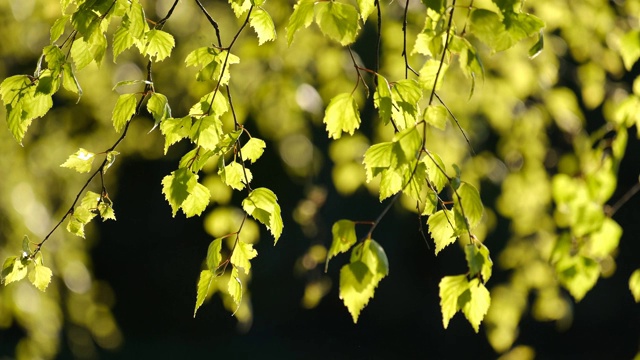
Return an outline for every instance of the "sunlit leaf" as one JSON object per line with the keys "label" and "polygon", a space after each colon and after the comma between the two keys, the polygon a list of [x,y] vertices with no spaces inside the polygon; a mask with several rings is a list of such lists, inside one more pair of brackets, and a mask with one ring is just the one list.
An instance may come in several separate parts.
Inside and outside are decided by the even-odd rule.
{"label": "sunlit leaf", "polygon": [[472,185],[463,181],[461,185],[456,191],[460,198],[454,197],[455,202],[461,204],[464,216],[466,217],[469,227],[467,230],[471,230],[479,224],[482,218],[484,212],[484,208],[478,190]]}
{"label": "sunlit leaf", "polygon": [[419,111],[418,103],[422,97],[422,90],[418,82],[412,79],[405,79],[394,83],[391,89],[391,95],[393,103],[392,112],[392,116],[400,130],[413,126],[416,122],[418,117]]}
{"label": "sunlit leaf", "polygon": [[115,32],[113,36],[112,47],[113,55],[113,59],[114,63],[115,63],[119,55],[123,52],[128,49],[133,45],[135,41],[131,34],[131,32],[123,26],[120,26]]}
{"label": "sunlit leaf", "polygon": [[249,169],[245,167],[239,163],[234,161],[225,166],[220,168],[218,173],[221,177],[221,180],[227,185],[232,188],[236,190],[240,190],[244,189],[245,185],[252,180],[252,174]]}
{"label": "sunlit leaf", "polygon": [[362,310],[373,296],[376,288],[381,280],[387,275],[389,271],[388,260],[384,251],[376,241],[369,239],[353,248],[350,263],[342,267],[340,274],[340,288],[339,295],[352,316],[354,323],[356,323]]}
{"label": "sunlit leaf", "polygon": [[589,258],[579,255],[575,256],[566,256],[560,259],[556,265],[556,270],[560,283],[569,291],[576,301],[580,301],[585,295],[596,283],[600,274],[600,267],[599,263]]}
{"label": "sunlit leaf", "polygon": [[445,107],[441,105],[430,105],[425,109],[424,116],[424,120],[429,124],[441,130],[445,130],[448,115],[447,111]]}
{"label": "sunlit leaf", "polygon": [[242,241],[237,241],[230,260],[232,264],[243,269],[245,274],[249,274],[251,267],[250,260],[257,256],[257,251],[254,249],[252,244],[246,243]]}
{"label": "sunlit leaf", "polygon": [[135,113],[136,109],[136,94],[123,94],[119,96],[119,97],[113,110],[112,117],[112,121],[115,129],[118,133],[122,132],[126,125],[131,119]]}
{"label": "sunlit leaf", "polygon": [[222,242],[223,238],[217,238],[211,242],[208,248],[207,253],[206,262],[207,268],[213,271],[217,269],[222,259],[221,252]]}
{"label": "sunlit leaf", "polygon": [[393,104],[392,103],[391,92],[390,87],[386,79],[382,75],[377,75],[378,83],[376,90],[374,94],[374,106],[378,109],[380,118],[384,124],[388,124],[391,118],[392,108]]}
{"label": "sunlit leaf", "polygon": [[283,229],[283,225],[280,206],[278,205],[276,195],[270,190],[266,188],[256,188],[242,202],[242,206],[245,211],[255,219],[264,224],[271,232],[274,237],[274,245],[278,241]]}
{"label": "sunlit leaf", "polygon": [[360,28],[359,17],[358,13],[353,5],[330,1],[316,3],[315,20],[323,34],[332,39],[337,41],[344,46],[354,42]]}
{"label": "sunlit leaf", "polygon": [[342,93],[332,98],[332,99],[326,109],[323,121],[326,125],[329,136],[335,139],[339,139],[344,131],[352,135],[360,125],[360,115],[356,101],[352,94],[346,93]]}
{"label": "sunlit leaf", "polygon": [[20,280],[27,276],[27,261],[15,256],[7,258],[4,263],[2,269],[2,282],[6,285]]}
{"label": "sunlit leaf", "polygon": [[328,252],[325,267],[325,273],[328,266],[329,260],[338,254],[348,251],[357,241],[354,222],[349,220],[338,220],[332,227],[332,242]]}
{"label": "sunlit leaf", "polygon": [[44,292],[48,286],[51,281],[52,273],[51,269],[43,265],[39,265],[36,262],[34,268],[30,271],[28,275],[29,281],[39,290]]}
{"label": "sunlit leaf", "polygon": [[472,278],[479,274],[480,274],[483,282],[487,282],[491,276],[493,263],[490,257],[488,248],[483,243],[477,243],[475,244],[467,244],[464,249],[467,262],[469,269],[469,274]]}
{"label": "sunlit leaf", "polygon": [[155,57],[154,61],[161,61],[170,56],[172,50],[175,45],[175,41],[172,35],[168,33],[161,30],[154,30],[149,31],[145,33],[145,37],[144,41],[146,45],[143,52],[151,58],[153,59]]}
{"label": "sunlit leaf", "polygon": [[197,290],[196,301],[194,312],[194,317],[195,317],[198,309],[204,302],[209,292],[209,290],[214,278],[213,272],[209,270],[202,270],[200,274],[197,286]]}
{"label": "sunlit leaf", "polygon": [[478,333],[480,324],[484,318],[489,308],[491,300],[489,291],[486,288],[478,279],[472,279],[469,283],[469,299],[462,307],[462,311],[467,319],[474,329],[476,333]]}
{"label": "sunlit leaf", "polygon": [[362,19],[363,22],[367,22],[366,21],[370,15],[375,9],[375,0],[356,0],[358,7],[360,11],[360,15]]}
{"label": "sunlit leaf", "polygon": [[50,30],[50,43],[53,43],[52,44],[57,41],[64,32],[65,30],[66,25],[69,21],[70,17],[69,15],[65,15],[56,19]]}
{"label": "sunlit leaf", "polygon": [[301,0],[296,4],[294,6],[294,10],[288,22],[287,29],[287,37],[288,45],[291,45],[295,34],[299,29],[308,27],[312,23],[314,15],[314,0]]}
{"label": "sunlit leaf", "polygon": [[253,163],[259,159],[262,155],[266,146],[266,144],[263,140],[253,137],[246,142],[241,148],[242,158],[244,161],[249,160]]}
{"label": "sunlit leaf", "polygon": [[173,144],[179,141],[184,138],[188,137],[191,131],[191,127],[192,123],[191,117],[187,116],[182,118],[170,118],[166,119],[160,123],[160,128],[161,132],[165,137],[164,154],[166,155],[169,147]]}
{"label": "sunlit leaf", "polygon": [[272,41],[276,39],[276,33],[275,26],[271,17],[264,9],[260,8],[255,8],[251,13],[249,25],[255,30],[258,36],[258,41],[259,45],[261,45],[268,41]]}
{"label": "sunlit leaf", "polygon": [[171,110],[169,106],[168,101],[165,95],[155,92],[151,94],[151,95],[147,103],[147,109],[152,115],[155,121],[154,128],[162,121],[168,118],[171,118]]}
{"label": "sunlit leaf", "polygon": [[171,206],[173,215],[174,217],[197,183],[196,175],[186,168],[180,168],[169,175],[165,176],[162,181],[163,188],[162,191],[165,197]]}
{"label": "sunlit leaf", "polygon": [[242,283],[239,277],[239,274],[237,268],[233,267],[228,283],[228,291],[235,304],[239,307],[242,300]]}
{"label": "sunlit leaf", "polygon": [[253,1],[247,0],[228,0],[229,3],[236,17],[238,17],[238,18],[245,13],[251,8],[252,2]]}
{"label": "sunlit leaf", "polygon": [[629,72],[640,57],[640,29],[636,29],[630,31],[623,36],[620,41],[620,54],[623,60],[624,66]]}
{"label": "sunlit leaf", "polygon": [[192,189],[190,191],[187,197],[181,205],[182,210],[187,218],[192,216],[201,215],[208,205],[209,204],[211,195],[209,189],[205,186],[201,184],[196,182]]}
{"label": "sunlit leaf", "polygon": [[456,241],[455,230],[455,223],[454,212],[444,209],[438,211],[429,217],[427,223],[429,227],[429,231],[435,243],[435,252],[436,256],[442,249]]}
{"label": "sunlit leaf", "polygon": [[76,172],[85,173],[91,171],[92,164],[95,158],[95,154],[84,149],[80,148],[77,152],[69,156],[69,158],[60,166],[71,169],[78,171]]}
{"label": "sunlit leaf", "polygon": [[465,275],[458,275],[456,276],[444,276],[439,283],[439,288],[440,304],[442,315],[443,325],[445,329],[447,328],[451,319],[458,311],[462,309],[462,305],[466,302],[460,300],[462,295],[469,290],[469,283]]}

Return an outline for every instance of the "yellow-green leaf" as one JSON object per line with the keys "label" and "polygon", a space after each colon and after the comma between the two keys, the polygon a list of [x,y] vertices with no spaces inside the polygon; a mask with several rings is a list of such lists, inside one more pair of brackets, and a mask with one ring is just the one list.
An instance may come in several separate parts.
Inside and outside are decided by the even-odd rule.
{"label": "yellow-green leaf", "polygon": [[328,264],[330,259],[340,253],[343,253],[349,250],[357,241],[354,222],[349,220],[338,220],[332,227],[332,234],[333,236],[331,245],[327,257],[325,267],[325,273],[327,270]]}
{"label": "yellow-green leaf", "polygon": [[28,276],[30,281],[35,287],[44,292],[48,286],[51,280],[52,274],[51,269],[43,265],[39,265],[35,262],[35,267],[29,272]]}
{"label": "yellow-green leaf", "polygon": [[357,104],[355,99],[351,93],[343,93],[333,97],[326,109],[323,121],[325,124],[330,137],[337,139],[341,137],[343,131],[352,135],[357,128],[359,128],[361,120]]}
{"label": "yellow-green leaf", "polygon": [[233,251],[230,261],[235,267],[239,267],[243,268],[245,274],[249,274],[251,266],[250,260],[257,256],[257,251],[254,249],[252,244],[246,243],[242,241],[238,241]]}
{"label": "yellow-green leaf", "polygon": [[81,173],[85,173],[90,172],[93,161],[95,158],[95,154],[84,149],[80,148],[78,151],[71,155],[69,157],[61,166],[67,168],[75,170]]}

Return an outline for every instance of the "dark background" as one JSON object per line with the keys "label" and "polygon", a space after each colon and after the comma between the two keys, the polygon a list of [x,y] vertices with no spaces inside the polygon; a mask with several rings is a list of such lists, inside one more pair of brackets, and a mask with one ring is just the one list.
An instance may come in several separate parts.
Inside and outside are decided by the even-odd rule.
{"label": "dark background", "polygon": [[[256,246],[259,256],[252,261],[252,279],[249,286],[254,317],[252,326],[246,334],[236,330],[236,320],[223,307],[217,294],[202,307],[194,320],[195,284],[211,237],[204,232],[199,219],[186,219],[180,214],[174,218],[161,192],[160,179],[175,168],[175,161],[151,161],[126,158],[119,169],[120,184],[114,200],[119,221],[100,224],[100,241],[92,252],[96,279],[110,282],[117,299],[113,312],[126,340],[117,351],[102,352],[99,357],[112,359],[217,357],[244,358],[328,358],[332,359],[411,358],[457,359],[464,358],[494,358],[498,356],[489,345],[483,332],[475,333],[462,314],[455,315],[447,330],[443,329],[439,305],[438,282],[443,275],[465,272],[466,266],[460,252],[454,250],[444,251],[436,258],[420,236],[416,217],[401,211],[391,211],[378,226],[375,237],[385,249],[390,263],[390,274],[380,284],[373,298],[361,314],[358,324],[354,324],[338,295],[339,267],[348,259],[346,255],[333,260],[328,273],[334,283],[331,290],[315,309],[307,310],[300,306],[306,280],[293,275],[295,260],[304,253],[310,244],[291,217],[291,211],[303,195],[301,187],[284,174],[273,170],[282,168],[274,154],[268,151],[253,170],[259,186],[267,186],[279,195],[285,227],[278,245],[274,247],[269,234],[263,228],[262,239]],[[624,229],[617,259],[617,271],[611,278],[601,279],[582,301],[574,306],[574,322],[567,331],[559,331],[554,323],[536,322],[525,312],[516,343],[534,347],[538,359],[630,359],[637,353],[640,334],[640,310],[629,292],[627,282],[632,271],[640,266],[639,224],[640,198],[634,197],[613,216]],[[386,205],[363,192],[345,200],[330,189],[326,205],[322,209],[320,220],[328,225],[341,218],[374,219]],[[637,183],[639,142],[631,137],[627,157],[622,164],[616,199]],[[486,242],[493,254],[497,254],[508,237],[508,223],[502,220]],[[509,278],[496,266],[489,288]],[[316,179],[317,183],[330,184],[328,168]],[[493,204],[495,193],[483,193],[485,203]],[[320,236],[329,247],[330,236]]]}

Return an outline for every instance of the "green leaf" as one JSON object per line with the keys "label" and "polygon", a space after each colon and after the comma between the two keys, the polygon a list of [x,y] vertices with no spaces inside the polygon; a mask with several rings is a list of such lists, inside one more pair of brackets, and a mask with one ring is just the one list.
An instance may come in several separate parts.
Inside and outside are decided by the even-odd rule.
{"label": "green leaf", "polygon": [[101,217],[103,221],[110,220],[116,220],[115,214],[111,204],[103,201],[98,204],[98,209],[100,216]]}
{"label": "green leaf", "polygon": [[266,144],[263,140],[253,137],[248,140],[246,144],[241,148],[242,158],[243,161],[250,160],[252,164],[259,159],[262,155],[266,146]]}
{"label": "green leaf", "polygon": [[434,59],[428,59],[424,64],[419,73],[419,77],[422,88],[428,91],[432,91],[432,89],[439,90],[442,85],[445,73],[448,68],[448,64],[444,63]]}
{"label": "green leaf", "polygon": [[65,30],[66,25],[69,21],[70,17],[69,15],[64,15],[64,16],[57,18],[50,30],[50,43],[52,44],[57,41],[64,32]]}
{"label": "green leaf", "polygon": [[211,242],[208,248],[206,260],[206,265],[209,270],[215,271],[219,266],[222,259],[221,252],[222,242],[223,238],[217,238]]}
{"label": "green leaf", "polygon": [[623,60],[624,66],[629,72],[640,57],[640,29],[636,29],[630,31],[623,36],[620,41],[620,54]]}
{"label": "green leaf", "polygon": [[123,94],[119,96],[112,114],[112,121],[115,129],[118,133],[122,132],[126,125],[131,119],[135,113],[136,109],[136,94]]}
{"label": "green leaf", "polygon": [[142,40],[145,34],[149,29],[145,14],[144,9],[141,4],[137,1],[133,1],[127,13],[123,19],[123,22],[126,26],[130,35],[135,39]]}
{"label": "green leaf", "polygon": [[264,9],[260,8],[255,8],[252,12],[250,16],[250,20],[249,25],[254,29],[258,36],[259,45],[263,44],[267,41],[272,41],[276,39],[276,33],[275,26],[271,17]]}
{"label": "green leaf", "polygon": [[469,269],[469,276],[476,277],[479,273],[481,276],[481,280],[486,283],[492,275],[492,269],[493,263],[489,255],[489,250],[484,244],[475,242],[474,244],[467,244],[464,249],[467,262]]}
{"label": "green leaf", "polygon": [[73,26],[84,39],[89,39],[93,34],[99,27],[101,20],[100,16],[95,12],[91,9],[91,5],[85,4],[89,6],[81,6],[71,17],[71,22]]}
{"label": "green leaf", "polygon": [[48,286],[51,281],[52,273],[51,269],[45,266],[34,263],[35,265],[34,269],[29,272],[28,276],[31,283],[39,290],[44,292]]}
{"label": "green leaf", "polygon": [[201,184],[196,182],[194,186],[189,193],[189,195],[184,201],[181,206],[184,213],[187,218],[197,215],[201,215],[208,205],[210,201],[211,195],[209,189],[205,186]]}
{"label": "green leaf", "polygon": [[228,291],[235,304],[239,307],[242,300],[242,283],[239,277],[238,271],[236,267],[233,267],[228,283]]}
{"label": "green leaf", "polygon": [[459,275],[455,276],[446,276],[441,279],[439,286],[440,305],[443,319],[443,325],[445,329],[447,328],[451,319],[458,311],[462,309],[462,305],[466,302],[461,302],[460,299],[464,293],[469,291],[469,283],[465,275]]}
{"label": "green leaf", "polygon": [[248,168],[244,167],[239,163],[234,161],[227,165],[219,169],[218,173],[221,177],[221,180],[228,186],[236,190],[240,190],[244,189],[245,185],[252,180],[252,174]]}
{"label": "green leaf", "polygon": [[179,168],[187,168],[196,173],[203,169],[203,168],[215,153],[212,151],[205,151],[200,147],[196,147],[190,151],[182,157],[179,164]]}
{"label": "green leaf", "polygon": [[365,165],[366,177],[366,181],[369,182],[376,176],[390,167],[394,158],[393,149],[394,151],[394,142],[381,142],[370,147],[364,154],[363,163]]}
{"label": "green leaf", "polygon": [[74,62],[76,70],[80,70],[89,65],[94,59],[92,52],[91,52],[88,44],[82,39],[76,39],[73,43],[71,49],[71,56]]}
{"label": "green leaf", "polygon": [[174,218],[177,212],[193,190],[197,183],[197,176],[189,170],[185,168],[181,168],[166,176],[162,180],[163,189],[162,191],[165,197],[171,206]]}
{"label": "green leaf", "polygon": [[215,150],[223,135],[222,123],[217,115],[210,115],[197,119],[191,126],[189,138],[196,144],[208,150]]}
{"label": "green leaf", "polygon": [[23,238],[22,245],[23,254],[29,255],[31,254],[30,243],[29,237],[26,234]]}
{"label": "green leaf", "polygon": [[287,29],[287,37],[288,45],[290,46],[293,40],[295,34],[298,30],[302,28],[306,28],[312,23],[314,15],[314,8],[315,0],[301,0],[296,4],[294,6],[294,10],[288,22]]}
{"label": "green leaf", "polygon": [[580,301],[586,294],[597,282],[600,272],[600,264],[594,260],[580,255],[575,256],[566,256],[560,259],[556,265],[556,272],[560,283],[569,291],[576,301]]}
{"label": "green leaf", "polygon": [[426,164],[427,168],[427,178],[438,193],[447,185],[449,181],[448,178],[444,172],[445,170],[445,166],[439,155],[434,153],[430,153],[431,156],[424,157],[422,161]]}
{"label": "green leaf", "polygon": [[162,121],[168,118],[171,118],[171,110],[169,106],[168,101],[165,95],[153,92],[151,95],[147,103],[147,109],[152,115],[154,119],[155,123],[154,128]]}
{"label": "green leaf", "polygon": [[495,52],[503,51],[511,47],[521,40],[539,33],[544,26],[544,22],[535,16],[523,13],[519,13],[509,10],[500,15],[494,12],[483,9],[475,9],[471,15],[471,32],[479,39],[486,44]]}
{"label": "green leaf", "polygon": [[369,239],[354,247],[352,251],[350,263],[342,267],[340,274],[340,288],[339,295],[352,316],[354,323],[357,323],[358,318],[362,310],[373,296],[376,288],[381,280],[388,275],[389,269],[388,260],[384,251],[380,245],[373,240]]}
{"label": "green leaf", "polygon": [[447,111],[445,107],[441,105],[430,105],[425,109],[424,116],[425,121],[429,124],[441,130],[445,130],[448,115]]}
{"label": "green leaf", "polygon": [[179,141],[184,138],[188,137],[191,131],[192,121],[190,115],[182,118],[170,118],[166,119],[160,123],[160,128],[161,132],[165,137],[164,154],[166,155],[169,147],[173,144]]}
{"label": "green leaf", "polygon": [[355,229],[355,222],[348,220],[338,220],[332,227],[332,234],[333,236],[331,245],[327,255],[325,267],[325,272],[327,271],[329,260],[338,254],[348,251],[357,241]]}
{"label": "green leaf", "polygon": [[[172,50],[175,45],[175,41],[172,35],[168,33],[161,30],[154,30],[156,29],[146,32],[144,40],[146,44],[144,48],[143,53],[149,56],[152,60],[156,62],[161,61],[170,56]],[[153,59],[155,56],[155,60]]]}
{"label": "green leaf", "polygon": [[24,278],[27,274],[27,266],[28,260],[22,259],[16,256],[12,256],[7,258],[4,263],[2,269],[2,282],[6,285],[20,280]]}
{"label": "green leaf", "polygon": [[354,42],[360,29],[359,16],[357,11],[353,5],[340,3],[332,1],[318,2],[315,6],[317,10],[315,20],[323,34],[345,46]]}
{"label": "green leaf", "polygon": [[215,276],[213,272],[209,270],[202,270],[200,274],[197,286],[197,291],[196,302],[194,312],[194,316],[195,318],[198,308],[203,304],[209,293],[209,290]]}
{"label": "green leaf", "polygon": [[356,0],[358,7],[360,10],[360,15],[363,22],[366,22],[367,19],[370,15],[375,9],[375,0]]}
{"label": "green leaf", "polygon": [[242,241],[237,241],[230,260],[232,264],[237,267],[243,268],[245,274],[249,274],[251,267],[250,260],[257,256],[257,251],[254,249],[252,244],[246,243]]}
{"label": "green leaf", "polygon": [[457,193],[460,198],[454,197],[455,204],[461,204],[469,226],[469,231],[476,227],[480,222],[483,216],[484,208],[478,190],[471,184],[463,182],[457,190]]}
{"label": "green leaf", "polygon": [[444,209],[438,211],[429,217],[427,223],[429,227],[429,231],[436,245],[435,250],[436,255],[443,249],[456,241],[455,230],[455,222],[454,213],[450,210]]}
{"label": "green leaf", "polygon": [[323,121],[325,124],[330,137],[338,140],[341,136],[343,131],[353,135],[354,131],[360,126],[360,115],[356,101],[352,94],[347,93],[343,93],[333,97],[326,109]]}
{"label": "green leaf", "polygon": [[636,269],[631,275],[629,279],[629,288],[633,296],[636,303],[640,302],[640,269]]}
{"label": "green leaf", "polygon": [[72,67],[70,63],[64,63],[62,70],[63,70],[62,77],[62,84],[65,89],[72,92],[78,94],[78,98],[76,102],[77,103],[79,102],[83,94],[83,91],[77,79]]}
{"label": "green leaf", "polygon": [[243,14],[247,12],[251,7],[252,3],[250,0],[228,0],[229,3],[236,17],[238,18]]}
{"label": "green leaf", "polygon": [[391,95],[391,90],[389,85],[386,79],[382,75],[377,75],[378,84],[375,91],[374,96],[374,106],[378,109],[380,118],[385,125],[388,124],[391,118],[392,109],[393,105]]}
{"label": "green leaf", "polygon": [[419,111],[418,103],[422,97],[422,90],[418,82],[412,79],[404,79],[395,83],[391,89],[391,95],[393,103],[392,112],[392,116],[400,130],[413,126],[416,123]]}
{"label": "green leaf", "polygon": [[92,164],[95,158],[95,154],[84,149],[80,148],[78,151],[71,155],[69,157],[61,166],[67,168],[75,170],[80,173],[87,173],[91,171]]}
{"label": "green leaf", "polygon": [[116,159],[117,155],[121,154],[117,151],[108,151],[106,154],[106,163],[104,167],[103,168],[103,174],[105,174],[107,173],[109,168],[113,165]]}
{"label": "green leaf", "polygon": [[121,25],[115,32],[113,36],[112,46],[113,56],[113,60],[115,64],[119,55],[123,52],[128,49],[133,45],[135,41],[131,34],[130,30]]}
{"label": "green leaf", "polygon": [[264,224],[271,232],[274,237],[274,246],[281,234],[283,229],[283,224],[281,216],[281,210],[278,204],[276,195],[270,190],[266,188],[256,188],[242,202],[242,206],[245,211],[255,219]]}
{"label": "green leaf", "polygon": [[528,54],[530,59],[533,59],[539,55],[542,51],[544,47],[544,38],[542,30],[541,30],[538,35],[538,39],[534,45],[530,48]]}
{"label": "green leaf", "polygon": [[619,224],[609,217],[604,217],[601,228],[592,233],[588,241],[588,252],[590,256],[596,259],[600,259],[613,254],[618,247],[623,231]]}
{"label": "green leaf", "polygon": [[[462,307],[462,311],[467,319],[474,329],[476,333],[478,333],[480,324],[484,318],[490,306],[491,299],[489,291],[486,288],[478,279],[472,279],[469,283],[469,299]],[[463,296],[464,300],[467,297]]]}

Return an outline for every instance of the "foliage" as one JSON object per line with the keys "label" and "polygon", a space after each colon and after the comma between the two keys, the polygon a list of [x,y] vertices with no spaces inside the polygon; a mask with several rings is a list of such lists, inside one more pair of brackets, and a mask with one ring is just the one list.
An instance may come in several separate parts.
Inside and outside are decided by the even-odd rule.
{"label": "foliage", "polygon": [[[297,2],[233,1],[213,17],[201,1],[164,5],[138,0],[80,1],[62,0],[57,14],[49,14],[50,32],[31,76],[3,68],[0,92],[9,132],[17,142],[2,145],[9,157],[49,136],[70,133],[61,125],[46,124],[69,98],[82,107],[87,100],[99,115],[96,132],[47,155],[39,167],[51,169],[48,159],[88,177],[74,180],[46,208],[73,200],[68,210],[45,212],[47,230],[26,225],[38,242],[25,239],[20,250],[7,243],[1,278],[8,292],[25,276],[39,290],[64,288],[52,278],[71,262],[87,271],[87,259],[70,254],[86,252],[86,247],[55,231],[65,222],[68,233],[88,239],[87,226],[97,215],[104,221],[116,219],[107,173],[119,155],[145,150],[143,145],[126,144],[159,133],[159,140],[147,148],[162,148],[164,156],[186,149],[175,169],[158,181],[173,216],[205,216],[205,226],[212,237],[196,286],[194,315],[216,291],[241,323],[250,321],[248,287],[258,234],[255,220],[272,234],[275,245],[284,234],[283,209],[274,190],[252,185],[263,181],[254,170],[268,148],[275,148],[294,177],[314,177],[313,149],[301,151],[315,126],[323,126],[332,142],[330,152],[336,189],[345,196],[365,187],[385,205],[374,220],[334,219],[331,245],[309,250],[328,271],[329,261],[350,250],[350,259],[339,271],[339,295],[355,323],[399,259],[388,259],[382,245],[392,240],[374,232],[394,205],[415,213],[421,229],[426,224],[437,256],[454,243],[460,243],[459,257],[466,260],[465,271],[440,279],[439,292],[443,326],[447,328],[455,314],[461,311],[476,332],[484,322],[488,339],[498,353],[511,349],[529,293],[537,294],[534,302],[570,303],[560,290],[561,286],[579,302],[610,270],[623,230],[612,217],[625,201],[611,203],[631,126],[640,124],[640,79],[629,89],[619,84],[617,93],[605,93],[608,77],[618,79],[640,59],[640,35],[626,15],[620,15],[614,33],[616,48],[605,46],[607,31],[573,13],[569,2],[533,1],[426,1],[422,4],[301,0]],[[557,81],[558,61],[542,46],[562,37],[579,66],[580,100],[587,108],[602,108],[607,122],[589,133],[576,95]],[[512,236],[499,256],[498,265],[511,271],[511,280],[490,290],[486,285],[495,270],[486,244],[496,211],[511,222]],[[613,22],[613,11],[598,11],[612,5],[620,14],[632,14],[638,3],[622,5],[582,4],[580,8],[604,22]],[[53,329],[46,340],[30,336],[29,341],[54,345],[25,347],[24,357],[53,357],[57,348]],[[549,127],[564,133],[572,150],[562,154],[547,148]],[[501,139],[495,152],[475,153],[479,135],[488,128]],[[483,203],[482,184],[487,180],[502,188],[494,210]],[[533,305],[538,320],[561,320],[569,311],[553,311],[543,305]],[[102,72],[128,74],[110,83],[89,80],[100,68]],[[640,296],[640,276],[634,272],[628,283],[636,302]],[[191,23],[211,27],[210,38],[194,37]],[[19,177],[30,177],[28,168],[6,181],[10,190],[20,187]],[[6,238],[28,231],[14,219]],[[49,240],[62,248],[52,247],[51,269],[43,261]],[[365,46],[365,29],[375,29],[373,46]],[[586,29],[596,42],[588,42],[580,32]],[[359,239],[356,230],[363,226],[369,230]],[[106,338],[119,338],[116,326]],[[550,154],[561,159],[549,166]],[[101,321],[114,321],[107,311]],[[232,200],[241,199],[234,207],[225,207]],[[297,217],[302,228],[310,221]],[[525,276],[533,270],[545,275]]]}

